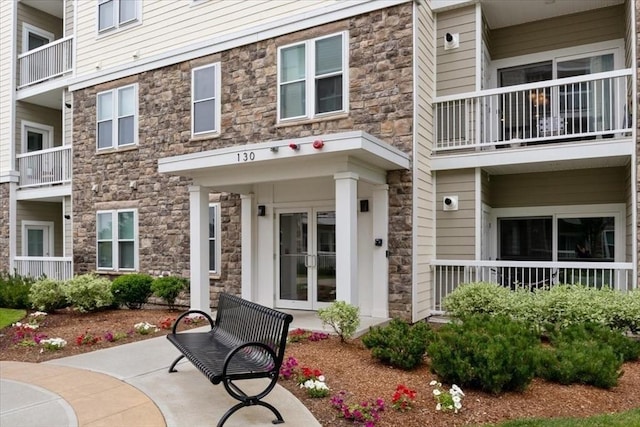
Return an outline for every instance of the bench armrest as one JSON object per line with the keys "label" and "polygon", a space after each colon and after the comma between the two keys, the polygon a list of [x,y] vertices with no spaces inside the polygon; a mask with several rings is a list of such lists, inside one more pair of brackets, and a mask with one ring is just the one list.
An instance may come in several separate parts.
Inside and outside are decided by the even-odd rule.
{"label": "bench armrest", "polygon": [[199,310],[192,309],[185,312],[180,315],[175,321],[173,325],[172,332],[172,334],[176,334],[177,330],[176,330],[182,319],[192,314],[197,314],[201,315],[206,318],[209,322],[211,326],[212,330],[214,326],[214,322],[211,316],[207,313],[203,311]]}
{"label": "bench armrest", "polygon": [[[271,371],[275,369],[280,369],[276,365],[277,357],[275,351],[271,348],[265,344],[261,342],[247,342],[236,347],[226,356],[223,367],[222,374],[223,377],[227,377],[228,366],[231,362],[234,356],[239,352],[248,347],[259,347],[267,353],[271,357],[272,361],[269,367],[265,372]],[[276,375],[277,378],[277,372]]]}

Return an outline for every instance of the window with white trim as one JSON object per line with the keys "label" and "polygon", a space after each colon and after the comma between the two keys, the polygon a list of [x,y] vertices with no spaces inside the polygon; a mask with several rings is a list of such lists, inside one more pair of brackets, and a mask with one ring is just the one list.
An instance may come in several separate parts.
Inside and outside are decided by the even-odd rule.
{"label": "window with white trim", "polygon": [[219,131],[220,113],[220,93],[221,89],[220,76],[220,64],[211,64],[204,66],[192,69],[192,106],[191,110],[192,128],[192,134],[195,135]]}
{"label": "window with white trim", "polygon": [[348,103],[348,82],[347,69],[348,63],[347,32],[335,34],[279,48],[278,55],[278,114],[279,120],[307,118],[312,118],[326,114],[346,111]]}
{"label": "window with white trim", "polygon": [[209,272],[217,275],[220,271],[220,257],[221,251],[219,238],[220,232],[220,204],[209,204],[209,233],[208,237],[209,243]]}
{"label": "window with white trim", "polygon": [[120,271],[138,270],[138,218],[136,209],[120,209],[122,210],[97,211],[97,230],[96,234],[97,240],[97,269]]}
{"label": "window with white trim", "polygon": [[138,85],[134,84],[99,93],[97,96],[97,150],[122,147],[136,144],[138,137],[137,133],[138,123],[137,86]]}
{"label": "window with white trim", "polygon": [[141,9],[141,4],[139,0],[99,0],[97,13],[98,19],[98,32],[102,32],[108,30],[117,29],[128,24],[140,21]]}
{"label": "window with white trim", "polygon": [[23,23],[22,40],[22,53],[27,52],[31,50],[36,49],[49,43],[53,42],[55,38],[54,34],[50,32],[29,24],[27,23]]}

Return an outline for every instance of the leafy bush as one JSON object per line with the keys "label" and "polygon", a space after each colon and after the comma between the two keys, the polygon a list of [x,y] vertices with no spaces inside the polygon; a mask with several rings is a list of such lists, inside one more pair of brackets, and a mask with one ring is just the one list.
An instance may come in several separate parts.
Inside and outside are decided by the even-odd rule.
{"label": "leafy bush", "polygon": [[318,315],[324,325],[330,325],[340,338],[343,343],[354,335],[360,323],[359,314],[359,308],[343,301],[336,301],[329,306],[318,310]]}
{"label": "leafy bush", "polygon": [[0,307],[19,309],[29,308],[29,296],[30,288],[35,279],[28,277],[21,276],[18,274],[12,274],[5,272],[0,272]]}
{"label": "leafy bush", "polygon": [[186,288],[188,281],[183,278],[175,276],[166,276],[154,279],[151,285],[151,289],[154,295],[166,301],[170,309],[174,309],[175,300],[181,292]]}
{"label": "leafy bush", "polygon": [[115,302],[121,305],[124,305],[131,309],[140,309],[147,301],[152,294],[151,287],[153,280],[151,276],[144,274],[127,274],[116,278],[112,283],[111,290]]}
{"label": "leafy bush", "polygon": [[621,357],[624,362],[637,360],[640,356],[640,341],[633,340],[627,337],[618,331],[614,331],[603,325],[592,322],[572,325],[564,329],[558,329],[550,334],[551,343],[556,346],[560,343],[567,341],[571,342],[584,341],[592,341],[611,347],[617,357]]}
{"label": "leafy bush", "polygon": [[399,319],[392,319],[388,326],[370,328],[369,332],[362,337],[363,344],[372,351],[372,356],[384,363],[403,369],[409,370],[414,368],[421,364],[429,342],[434,334],[425,322],[421,322],[411,325],[404,321]]}
{"label": "leafy bush", "polygon": [[502,316],[474,315],[465,317],[463,322],[451,323],[442,327],[427,348],[427,353],[430,357],[432,371],[439,375],[443,382],[479,389],[496,394],[508,390],[524,391],[535,375],[539,354],[539,340],[535,333],[524,323]]}
{"label": "leafy bush", "polygon": [[508,288],[502,287],[495,283],[481,282],[476,283],[463,284],[445,298],[443,302],[444,307],[450,316],[458,318],[463,318],[477,314],[489,314],[494,315],[505,314],[510,310],[509,303],[511,291]]}
{"label": "leafy bush", "polygon": [[538,376],[551,381],[566,384],[578,383],[587,384],[602,388],[610,388],[616,385],[621,372],[622,358],[616,354],[611,346],[604,344],[597,340],[576,340],[568,338],[555,342],[553,348],[545,348],[542,352]]}
{"label": "leafy bush", "polygon": [[62,281],[46,278],[36,281],[31,287],[29,297],[30,302],[33,308],[46,312],[50,312],[68,305],[67,299],[63,287],[64,285]]}
{"label": "leafy bush", "polygon": [[68,281],[63,287],[64,293],[68,301],[73,307],[82,312],[94,311],[103,308],[112,306],[113,302],[113,297],[111,293],[111,282],[106,278],[100,277],[90,272],[89,274],[79,275]]}

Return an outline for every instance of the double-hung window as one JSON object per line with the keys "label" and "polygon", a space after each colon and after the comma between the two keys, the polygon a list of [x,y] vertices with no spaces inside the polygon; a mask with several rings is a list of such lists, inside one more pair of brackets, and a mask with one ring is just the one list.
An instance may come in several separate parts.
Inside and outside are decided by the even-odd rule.
{"label": "double-hung window", "polygon": [[101,211],[97,211],[97,268],[101,269],[118,271],[123,270],[137,270],[138,264],[137,211],[134,209],[121,209],[123,210]]}
{"label": "double-hung window", "polygon": [[348,63],[347,34],[343,32],[279,48],[278,67],[278,84],[279,120],[306,118],[312,118],[326,114],[346,111],[348,103],[348,78],[347,71]]}
{"label": "double-hung window", "polygon": [[219,131],[220,113],[220,67],[218,63],[192,69],[192,134],[197,135]]}
{"label": "double-hung window", "polygon": [[98,5],[98,32],[108,31],[106,30],[116,29],[128,24],[140,21],[140,10],[141,4],[139,0],[99,0]]}
{"label": "double-hung window", "polygon": [[97,146],[98,150],[133,145],[137,143],[138,108],[137,103],[137,85],[130,85],[97,94]]}
{"label": "double-hung window", "polygon": [[220,204],[209,204],[209,233],[208,237],[209,243],[209,272],[215,274],[219,274],[220,270],[220,245],[219,241],[220,227]]}

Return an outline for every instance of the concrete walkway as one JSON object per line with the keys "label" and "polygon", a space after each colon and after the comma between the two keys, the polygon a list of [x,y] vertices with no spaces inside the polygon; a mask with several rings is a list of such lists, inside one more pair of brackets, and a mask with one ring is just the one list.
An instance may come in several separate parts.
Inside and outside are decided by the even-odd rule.
{"label": "concrete walkway", "polygon": [[[0,361],[0,427],[188,427],[213,426],[231,406],[238,402],[227,395],[222,384],[215,386],[187,361],[182,361],[177,365],[178,373],[167,373],[169,364],[180,354],[163,336],[37,364],[17,362]],[[310,427],[321,426],[304,405],[283,387],[279,385],[264,399],[280,410],[286,425]],[[228,419],[225,426],[272,426],[273,414],[264,407],[254,406],[241,409]],[[299,328],[323,330],[315,315],[296,311],[291,329]],[[365,332],[369,326],[384,322],[389,319],[363,318],[359,333]],[[259,388],[261,380],[255,380],[255,386]]]}

